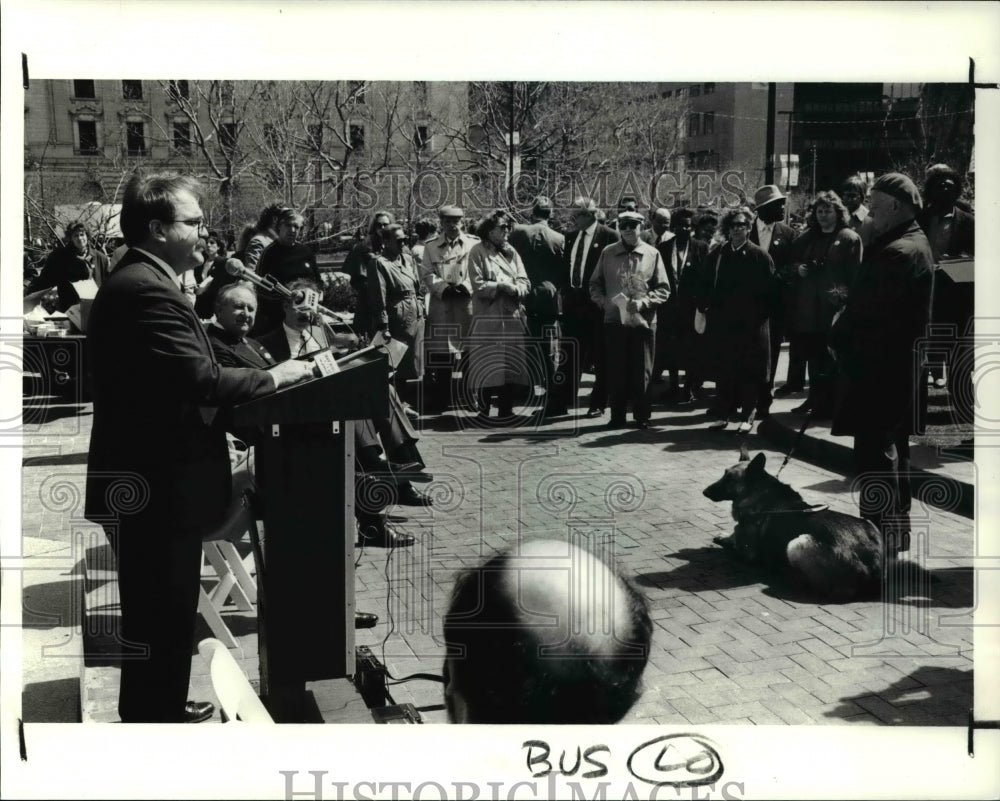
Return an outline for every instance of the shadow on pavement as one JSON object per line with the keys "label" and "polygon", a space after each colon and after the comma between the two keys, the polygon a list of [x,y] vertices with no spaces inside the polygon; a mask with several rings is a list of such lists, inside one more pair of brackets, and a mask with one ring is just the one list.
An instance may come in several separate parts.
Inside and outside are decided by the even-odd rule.
{"label": "shadow on pavement", "polygon": [[77,723],[81,722],[79,698],[80,684],[78,677],[67,678],[26,684],[22,693],[22,706],[21,715],[24,723]]}
{"label": "shadow on pavement", "polygon": [[22,463],[23,467],[52,466],[82,465],[87,463],[88,457],[88,452],[77,452],[79,453],[59,454],[23,458]]}
{"label": "shadow on pavement", "polygon": [[22,407],[22,426],[41,425],[63,418],[92,414],[89,404],[81,403],[62,404],[58,403],[25,403]]}
{"label": "shadow on pavement", "polygon": [[687,591],[722,590],[756,584],[760,583],[761,577],[759,572],[729,557],[721,547],[706,546],[697,548],[685,548],[673,553],[665,554],[664,558],[685,560],[687,563],[672,570],[638,574],[635,578],[636,583],[644,587],[663,589],[673,588]]}
{"label": "shadow on pavement", "polygon": [[973,695],[973,672],[953,668],[921,667],[876,693],[868,692],[842,698],[839,706],[823,715],[842,719],[870,722],[872,715],[883,723],[893,725],[960,725],[966,721]]}
{"label": "shadow on pavement", "polygon": [[25,629],[44,630],[77,625],[81,613],[75,601],[79,598],[79,578],[26,586],[22,593],[22,618],[21,627]]}

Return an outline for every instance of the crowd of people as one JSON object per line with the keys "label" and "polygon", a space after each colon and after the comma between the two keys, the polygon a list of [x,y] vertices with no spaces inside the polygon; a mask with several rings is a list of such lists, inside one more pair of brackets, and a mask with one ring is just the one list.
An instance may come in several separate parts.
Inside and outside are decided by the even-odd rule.
{"label": "crowd of people", "polygon": [[[974,253],[973,215],[957,204],[962,182],[955,171],[938,164],[926,172],[923,197],[913,180],[899,173],[883,174],[869,189],[857,177],[813,197],[802,232],[785,223],[787,199],[776,185],[760,186],[749,205],[717,213],[655,208],[649,224],[633,202],[622,204],[612,226],[602,224],[596,202],[580,196],[571,207],[574,230],[565,236],[551,228],[552,202],[539,196],[523,225],[504,209],[490,212],[467,234],[461,207],[443,206],[437,223],[420,220],[411,238],[389,211],[378,211],[343,266],[358,299],[352,324],[336,328],[320,303],[324,283],[312,249],[299,243],[303,215],[279,203],[267,208],[237,247],[234,271],[225,241],[207,230],[198,182],[185,176],[135,176],[126,189],[120,221],[126,244],[109,259],[89,246],[85,229],[70,227],[66,246],[52,254],[28,290],[59,289],[60,305],[72,302],[72,284],[88,277],[100,285],[89,320],[94,419],[88,463],[87,517],[105,526],[118,562],[124,639],[147,646],[152,657],[123,663],[119,708],[124,722],[205,720],[206,707],[186,700],[203,535],[217,525],[229,501],[232,466],[242,458],[237,440],[252,434],[226,430],[225,415],[205,417],[203,407],[251,400],[316,375],[309,357],[328,349],[340,354],[369,343],[403,343],[407,351],[392,366],[388,416],[361,421],[355,428],[358,541],[388,548],[413,545],[413,538],[389,526],[382,497],[417,506],[433,503],[412,484],[428,480],[413,419],[468,408],[483,425],[517,424],[516,407],[531,408],[544,419],[579,413],[621,429],[629,411],[641,430],[653,425],[652,383],[666,375],[668,406],[708,400],[704,383],[714,382],[710,427],[745,432],[769,411],[773,396],[810,390],[797,412],[833,420],[833,433],[852,436],[861,486],[861,515],[877,524],[894,552],[909,547],[908,454],[924,367],[914,353],[933,316],[935,264]],[[446,699],[451,719],[481,722],[613,722],[629,708],[648,652],[649,623],[641,597],[604,561],[576,560],[595,573],[608,570],[619,597],[618,612],[597,606],[586,614],[613,618],[623,636],[574,644],[558,638],[549,644],[591,655],[580,664],[547,659],[534,693],[482,694],[481,670],[518,685],[542,665],[526,655],[526,644],[548,644],[509,601],[521,552],[500,554],[458,581],[445,625],[446,640],[466,647],[470,659],[446,664]],[[142,478],[146,503],[121,504],[114,485],[124,474]],[[560,609],[565,597],[543,580],[538,587],[539,609]],[[778,348],[789,342],[788,378],[774,390]],[[566,544],[536,544],[558,573]],[[503,644],[482,634],[498,621],[509,623]],[[392,494],[361,491],[372,481],[392,484]],[[580,397],[584,372],[595,376],[588,398]],[[496,591],[488,605],[478,594],[491,587]],[[374,616],[361,614],[355,624],[374,625]]]}

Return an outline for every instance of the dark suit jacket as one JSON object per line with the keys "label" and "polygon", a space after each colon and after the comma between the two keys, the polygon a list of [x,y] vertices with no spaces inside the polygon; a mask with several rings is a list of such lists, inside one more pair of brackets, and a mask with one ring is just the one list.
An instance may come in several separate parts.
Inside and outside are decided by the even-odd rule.
{"label": "dark suit jacket", "polygon": [[166,272],[134,249],[126,253],[116,269],[102,285],[94,301],[88,328],[88,348],[92,377],[94,412],[88,464],[85,516],[93,522],[103,523],[125,518],[149,526],[152,532],[167,536],[183,536],[210,530],[220,523],[231,496],[231,472],[224,429],[206,407],[232,404],[273,392],[273,379],[263,370],[220,367],[208,337],[193,308]]}
{"label": "dark suit jacket", "polygon": [[[771,239],[767,252],[773,262],[776,291],[773,295],[775,306],[772,310],[776,318],[783,319],[786,308],[792,301],[794,277],[792,270],[793,253],[792,245],[799,233],[787,223],[779,221],[773,225]],[[756,219],[751,224],[748,238],[750,242],[760,247]]]}
{"label": "dark suit jacket", "polygon": [[[589,282],[601,253],[606,247],[619,241],[618,232],[598,222],[588,251],[584,258],[583,266],[582,285],[583,291],[589,294]],[[581,232],[575,231],[566,238],[563,262],[563,267],[559,275],[560,282],[556,286],[562,290],[567,290],[571,288],[572,257],[575,243]]]}
{"label": "dark suit jacket", "polygon": [[216,325],[210,325],[206,327],[213,351],[219,364],[224,367],[249,367],[259,369],[265,369],[277,364],[275,360],[264,346],[257,341],[249,337],[240,341]]}

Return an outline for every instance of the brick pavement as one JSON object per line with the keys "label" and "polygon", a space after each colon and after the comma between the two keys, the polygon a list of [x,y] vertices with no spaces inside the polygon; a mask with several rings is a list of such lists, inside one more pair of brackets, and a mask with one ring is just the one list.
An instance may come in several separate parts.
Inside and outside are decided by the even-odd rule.
{"label": "brick pavement", "polygon": [[[397,678],[414,672],[441,672],[440,623],[455,572],[526,536],[580,537],[605,544],[650,600],[654,625],[653,651],[645,677],[645,693],[626,719],[630,723],[683,723],[964,725],[972,696],[973,520],[920,505],[913,549],[891,580],[904,592],[901,600],[824,605],[799,597],[731,558],[710,540],[732,528],[728,504],[713,504],[700,491],[738,457],[736,433],[707,431],[703,408],[681,412],[655,408],[656,429],[608,432],[599,421],[566,419],[540,427],[494,430],[461,428],[469,423],[450,416],[426,424],[420,447],[435,481],[427,487],[438,501],[433,509],[402,507],[393,512],[407,518],[396,525],[417,536],[418,545],[391,553],[375,548],[359,553],[357,608],[381,615],[377,628],[358,632],[358,644],[370,645]],[[55,491],[60,487],[81,489],[90,416],[82,415],[55,416],[25,434],[23,536],[67,543],[69,499]],[[812,500],[852,514],[856,509],[847,479],[823,468],[793,460],[780,476]],[[414,702],[428,722],[444,721],[439,684],[417,680],[390,687],[396,702]],[[226,612],[240,641],[248,673],[256,679],[253,617]],[[113,681],[107,677],[88,702],[92,719],[114,720]],[[752,433],[750,449],[765,451],[772,473],[784,457]],[[196,660],[192,690],[204,690],[208,678]],[[73,576],[75,554],[66,558],[66,575]],[[25,684],[35,682],[26,668]]]}

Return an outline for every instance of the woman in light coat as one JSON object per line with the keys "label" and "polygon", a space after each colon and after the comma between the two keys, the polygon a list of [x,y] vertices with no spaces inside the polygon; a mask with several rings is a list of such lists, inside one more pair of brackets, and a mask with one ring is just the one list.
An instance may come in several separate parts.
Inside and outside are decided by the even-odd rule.
{"label": "woman in light coat", "polygon": [[488,419],[491,402],[495,399],[500,419],[513,417],[513,407],[516,399],[526,400],[534,386],[537,370],[532,370],[528,359],[526,316],[524,301],[531,289],[521,258],[507,240],[513,222],[506,212],[498,209],[480,223],[476,232],[482,241],[470,250],[468,261],[472,292],[473,316],[469,334],[470,356],[467,379],[469,388],[477,393],[481,419]]}

